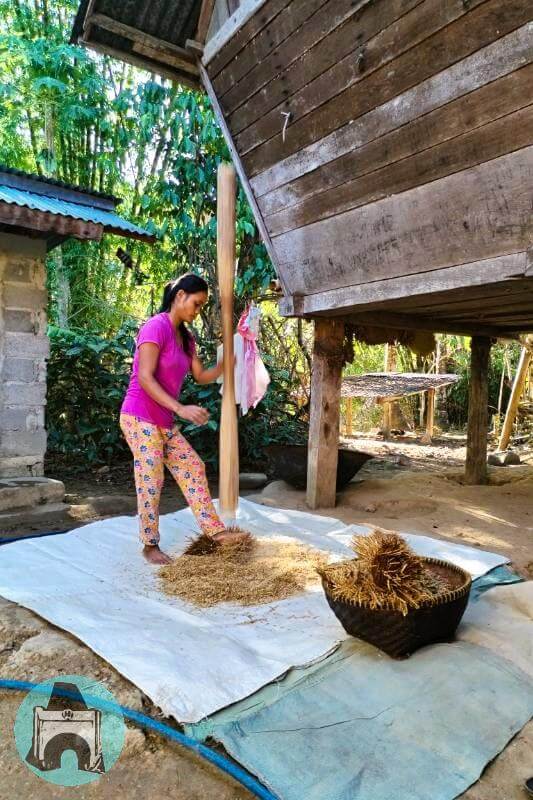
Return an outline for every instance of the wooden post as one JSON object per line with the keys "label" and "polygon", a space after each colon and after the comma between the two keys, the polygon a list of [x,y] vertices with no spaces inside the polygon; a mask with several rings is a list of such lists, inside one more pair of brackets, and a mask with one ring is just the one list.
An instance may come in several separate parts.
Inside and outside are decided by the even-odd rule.
{"label": "wooden post", "polygon": [[[389,438],[392,425],[392,401],[388,401],[384,399],[383,402],[383,414],[382,429],[381,431],[384,438]],[[389,373],[396,369],[396,348],[392,345],[385,343],[384,360],[384,372]]]}
{"label": "wooden post", "polygon": [[431,444],[434,431],[435,405],[436,401],[436,389],[429,389],[427,392],[427,408],[426,431],[421,440],[423,444]]}
{"label": "wooden post", "polygon": [[387,400],[383,400],[383,417],[381,430],[382,436],[386,439],[390,437],[391,426],[392,408],[392,403]]}
{"label": "wooden post", "polygon": [[471,343],[471,369],[469,391],[468,426],[467,449],[465,480],[466,485],[487,484],[488,407],[488,374],[491,343],[489,338],[481,336],[473,336]]}
{"label": "wooden post", "polygon": [[353,428],[353,399],[351,396],[345,398],[346,408],[346,432],[347,436],[352,436]]}
{"label": "wooden post", "polygon": [[337,474],[340,398],[342,367],[342,355],[344,335],[344,323],[335,319],[315,319],[315,333],[312,363],[310,426],[309,435],[307,485],[307,505],[312,509],[323,507],[334,507],[336,499],[336,478]]}
{"label": "wooden post", "polygon": [[224,357],[223,388],[220,433],[219,470],[219,508],[221,517],[226,524],[231,524],[235,519],[238,500],[239,466],[237,414],[235,399],[234,372],[233,321],[234,280],[235,264],[235,236],[236,176],[234,166],[223,162],[218,168],[217,203],[217,254],[219,287],[221,306],[223,350]]}
{"label": "wooden post", "polygon": [[521,352],[520,358],[507,409],[498,447],[498,450],[503,451],[508,447],[521,396],[524,389],[526,380],[531,362],[533,353],[528,348],[524,347]]}

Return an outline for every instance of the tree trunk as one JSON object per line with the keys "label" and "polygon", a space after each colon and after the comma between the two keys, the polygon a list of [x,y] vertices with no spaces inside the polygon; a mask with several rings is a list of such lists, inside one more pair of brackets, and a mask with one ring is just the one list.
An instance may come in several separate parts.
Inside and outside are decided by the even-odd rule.
{"label": "tree trunk", "polygon": [[473,336],[471,344],[471,370],[469,392],[468,429],[465,483],[469,485],[487,484],[488,413],[488,374],[491,344],[490,339],[480,336]]}
{"label": "tree trunk", "polygon": [[63,254],[61,245],[53,249],[53,258],[55,266],[55,270],[57,291],[56,309],[58,326],[62,328],[68,328],[70,300],[70,286],[69,277],[63,262]]}

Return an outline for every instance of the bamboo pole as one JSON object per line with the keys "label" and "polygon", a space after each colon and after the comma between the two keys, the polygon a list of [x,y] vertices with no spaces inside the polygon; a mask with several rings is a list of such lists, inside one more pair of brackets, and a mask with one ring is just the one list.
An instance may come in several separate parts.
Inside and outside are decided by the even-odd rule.
{"label": "bamboo pole", "polygon": [[217,254],[219,290],[221,306],[223,352],[224,356],[223,387],[220,433],[219,472],[219,509],[222,520],[228,525],[234,523],[238,501],[239,465],[237,416],[234,379],[233,312],[235,261],[235,236],[236,176],[234,167],[227,163],[221,163],[218,168],[217,195]]}
{"label": "bamboo pole", "polygon": [[533,355],[532,351],[523,346],[521,353],[519,362],[508,405],[502,430],[497,450],[502,451],[506,450],[509,444],[513,426],[516,416],[520,399],[523,391]]}
{"label": "bamboo pole", "polygon": [[346,408],[346,435],[351,437],[353,433],[353,399],[351,396],[345,398]]}
{"label": "bamboo pole", "polygon": [[[382,434],[385,439],[389,438],[392,425],[392,405],[393,401],[383,400],[383,411]],[[384,371],[387,373],[393,372],[396,368],[396,349],[394,346],[387,343],[385,346],[384,361]]]}
{"label": "bamboo pole", "polygon": [[473,336],[471,343],[471,367],[469,389],[467,452],[465,476],[465,484],[470,485],[479,485],[487,483],[488,414],[488,372],[490,360],[491,339],[481,336]]}

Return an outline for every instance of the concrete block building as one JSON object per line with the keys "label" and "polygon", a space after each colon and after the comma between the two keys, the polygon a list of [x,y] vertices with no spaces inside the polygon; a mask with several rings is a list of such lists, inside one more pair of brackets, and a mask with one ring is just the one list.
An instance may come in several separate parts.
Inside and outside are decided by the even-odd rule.
{"label": "concrete block building", "polygon": [[155,238],[143,229],[119,217],[115,211],[120,199],[95,192],[86,192],[78,187],[0,167],[0,479],[43,476],[46,447],[45,413],[46,395],[46,360],[49,354],[49,343],[46,332],[47,318],[46,268],[45,263],[48,251],[70,237],[86,240],[99,240],[105,231],[152,242]]}

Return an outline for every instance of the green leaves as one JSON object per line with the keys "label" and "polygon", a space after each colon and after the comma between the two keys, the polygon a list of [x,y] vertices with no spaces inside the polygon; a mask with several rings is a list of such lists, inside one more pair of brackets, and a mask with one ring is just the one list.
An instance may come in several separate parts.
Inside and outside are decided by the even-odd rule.
{"label": "green leaves", "polygon": [[32,81],[31,86],[33,90],[37,92],[43,88],[54,89],[60,92],[64,92],[67,90],[67,86],[64,82],[49,76],[43,76]]}

